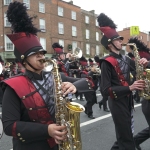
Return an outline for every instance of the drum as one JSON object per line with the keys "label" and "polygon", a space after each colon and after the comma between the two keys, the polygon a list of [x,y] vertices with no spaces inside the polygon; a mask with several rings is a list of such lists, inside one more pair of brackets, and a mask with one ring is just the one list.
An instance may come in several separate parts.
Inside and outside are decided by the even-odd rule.
{"label": "drum", "polygon": [[0,140],[2,138],[3,132],[3,128],[1,118],[0,120]]}

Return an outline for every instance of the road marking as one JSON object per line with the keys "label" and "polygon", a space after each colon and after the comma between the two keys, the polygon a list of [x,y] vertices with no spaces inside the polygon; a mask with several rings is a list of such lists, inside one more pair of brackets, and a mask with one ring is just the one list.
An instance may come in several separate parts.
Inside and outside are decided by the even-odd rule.
{"label": "road marking", "polygon": [[[109,114],[96,118],[92,120],[86,121],[87,122],[80,123],[80,127],[82,127],[93,123],[104,119],[112,116],[110,113]],[[135,108],[141,106],[141,104],[138,104],[134,106]]]}

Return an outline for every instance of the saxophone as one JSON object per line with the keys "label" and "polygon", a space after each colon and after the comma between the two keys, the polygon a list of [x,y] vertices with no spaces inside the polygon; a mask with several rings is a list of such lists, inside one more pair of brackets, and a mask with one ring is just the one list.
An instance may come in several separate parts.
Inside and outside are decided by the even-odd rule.
{"label": "saxophone", "polygon": [[123,46],[124,46],[128,45],[133,47],[133,54],[135,58],[136,75],[136,80],[144,80],[145,82],[145,86],[144,90],[138,92],[140,97],[142,97],[147,100],[150,100],[150,69],[145,69],[144,66],[139,63],[140,57],[140,55],[139,55],[137,47],[135,43],[130,43],[126,44],[123,44]]}
{"label": "saxophone", "polygon": [[[61,91],[61,84],[62,82],[58,69],[57,61],[55,59],[51,60],[47,59],[49,60],[42,60],[47,63],[47,66],[51,66],[53,67],[48,67],[52,69],[52,71],[54,80],[55,106],[55,112],[56,124],[61,125],[65,125],[67,128],[67,140],[58,145],[59,146],[59,150],[82,150],[81,136],[80,133],[80,113],[84,111],[85,109],[83,106],[77,103],[73,102],[69,102],[69,100],[68,99],[63,97],[63,95]],[[49,62],[52,65],[48,65]]]}

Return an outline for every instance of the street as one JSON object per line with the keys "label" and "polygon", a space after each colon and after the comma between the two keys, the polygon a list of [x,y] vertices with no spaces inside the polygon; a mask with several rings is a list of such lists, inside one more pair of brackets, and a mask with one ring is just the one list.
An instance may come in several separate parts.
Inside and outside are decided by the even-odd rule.
{"label": "street", "polygon": [[[95,104],[93,107],[95,119],[89,119],[85,113],[81,113],[80,122],[81,122],[80,126],[81,128],[82,146],[82,150],[110,150],[111,147],[116,140],[115,134],[115,130],[111,115],[111,114],[99,109],[98,104]],[[141,110],[141,108],[140,104],[135,104],[135,110],[134,114],[135,124],[135,134],[148,126],[143,114]],[[12,138],[5,135],[4,134],[2,138],[0,141],[0,150],[11,150],[12,148],[11,139]],[[150,150],[150,139],[149,139],[142,144],[141,143],[142,150]],[[79,103],[84,105],[86,101],[82,101],[74,99],[72,99]],[[98,93],[98,101],[100,101],[101,97],[100,93]]]}

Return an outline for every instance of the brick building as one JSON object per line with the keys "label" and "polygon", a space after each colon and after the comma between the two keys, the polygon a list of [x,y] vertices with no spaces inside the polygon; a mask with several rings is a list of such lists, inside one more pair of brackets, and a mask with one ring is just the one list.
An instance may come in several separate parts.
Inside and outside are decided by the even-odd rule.
{"label": "brick building", "polygon": [[[138,39],[145,43],[150,49],[150,34],[145,33],[143,32],[139,32],[139,35],[135,36],[139,38]],[[119,35],[123,36],[124,38],[123,43],[127,43],[128,42],[128,38],[129,39],[133,36],[130,36],[130,27],[126,28],[125,27],[122,31],[118,31]],[[129,47],[123,47],[123,48],[125,51],[125,53],[129,52],[129,50],[130,52]]]}
{"label": "brick building", "polygon": [[[38,33],[38,36],[42,45],[47,51],[47,56],[50,57],[54,52],[51,45],[55,42],[59,42],[64,48],[64,52],[73,52],[76,47],[80,47],[84,55],[88,57],[92,57],[96,54],[103,56],[103,48],[100,44],[100,40],[102,35],[100,30],[96,21],[97,16],[94,11],[86,11],[81,9],[80,7],[73,4],[73,1],[67,2],[60,0],[17,0],[25,3],[28,8],[28,13],[34,18],[33,21],[36,27],[40,28],[42,32]],[[10,2],[15,0],[0,0],[0,17],[3,18],[0,24],[0,54],[5,61],[13,61],[14,57],[13,51],[14,47],[10,40],[7,38],[6,34],[11,33],[10,24],[7,20],[5,13],[7,9]],[[87,24],[87,20],[89,21]]]}

